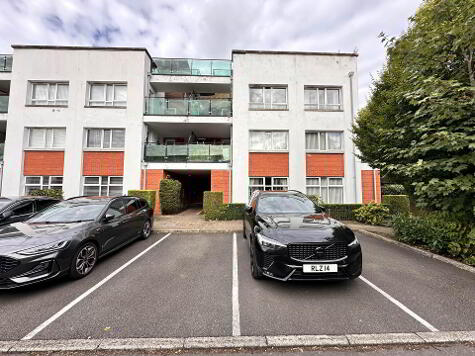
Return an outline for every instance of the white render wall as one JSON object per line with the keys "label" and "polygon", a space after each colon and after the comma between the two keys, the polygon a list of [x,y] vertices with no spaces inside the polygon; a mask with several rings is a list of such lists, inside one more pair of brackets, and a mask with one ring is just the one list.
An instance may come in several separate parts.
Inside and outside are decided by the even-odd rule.
{"label": "white render wall", "polygon": [[[7,120],[7,133],[4,156],[5,170],[2,187],[2,195],[19,195],[23,193],[23,152],[25,127],[66,127],[66,141],[63,180],[65,198],[82,194],[82,154],[84,128],[126,128],[124,167],[124,193],[129,189],[138,189],[140,185],[140,171],[143,148],[142,144],[144,134],[143,113],[146,79],[150,66],[150,60],[145,51],[84,49],[56,49],[16,48],[14,52],[14,62],[11,80],[9,108]],[[127,109],[101,108],[85,108],[87,81],[108,81],[127,82]],[[27,85],[29,80],[50,81],[69,81],[69,100],[67,108],[45,107],[27,107]]]}
{"label": "white render wall", "polygon": [[[249,154],[249,130],[289,130],[289,188],[306,192],[306,165],[305,130],[335,130],[344,131],[345,174],[344,181],[344,203],[361,202],[361,181],[359,163],[354,159],[351,135],[351,102],[349,73],[354,71],[353,84],[353,102],[354,112],[357,113],[357,62],[355,56],[302,54],[255,53],[233,53],[233,150],[232,201],[236,203],[246,203],[248,199],[249,170],[248,166]],[[251,84],[273,85],[288,85],[288,111],[249,111],[249,88]],[[312,112],[304,110],[304,85],[342,86],[343,112]]]}

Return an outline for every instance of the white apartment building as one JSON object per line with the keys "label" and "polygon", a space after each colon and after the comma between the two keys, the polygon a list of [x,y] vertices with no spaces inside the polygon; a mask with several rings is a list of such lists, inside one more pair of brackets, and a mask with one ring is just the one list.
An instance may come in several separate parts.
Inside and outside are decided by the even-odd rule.
{"label": "white apartment building", "polygon": [[121,195],[132,189],[159,189],[160,181],[168,176],[182,181],[188,204],[201,204],[203,190],[223,191],[225,202],[246,203],[252,190],[295,190],[320,195],[327,203],[357,203],[380,199],[379,173],[356,159],[350,130],[357,108],[357,55],[352,53],[333,53],[233,50],[231,61],[223,59],[210,60],[177,58],[153,58],[145,48],[85,47],[13,45],[13,55],[0,55],[0,143],[4,142],[1,187],[2,196],[24,195],[35,189],[58,188],[63,190],[65,198],[81,195]]}

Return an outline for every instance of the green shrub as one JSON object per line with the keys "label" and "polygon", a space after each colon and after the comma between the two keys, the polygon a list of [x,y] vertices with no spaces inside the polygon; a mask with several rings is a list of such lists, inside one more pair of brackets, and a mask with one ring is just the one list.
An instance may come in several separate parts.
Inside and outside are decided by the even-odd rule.
{"label": "green shrub", "polygon": [[170,179],[163,179],[160,183],[159,197],[160,201],[160,205],[162,214],[174,214],[180,212],[183,208],[182,190],[182,186],[180,182],[176,180]]}
{"label": "green shrub", "polygon": [[241,203],[234,203],[232,204],[223,204],[218,207],[218,214],[216,218],[218,220],[239,220],[243,219],[244,211],[246,205]]}
{"label": "green shrub", "polygon": [[406,214],[406,215],[410,213],[410,204],[409,197],[406,195],[384,195],[383,198],[382,203],[389,208],[390,214],[393,215],[402,214]]}
{"label": "green shrub", "polygon": [[475,227],[464,225],[459,222],[454,220],[451,215],[444,213],[431,213],[423,216],[397,215],[392,218],[392,225],[397,239],[411,244],[422,245],[429,247],[434,252],[444,254],[461,259],[468,264],[475,265]]}
{"label": "green shrub", "polygon": [[203,194],[203,209],[206,220],[215,220],[219,218],[220,214],[220,208],[223,204],[224,196],[224,192],[217,192],[205,191]]}
{"label": "green shrub", "polygon": [[367,224],[376,225],[382,225],[385,220],[389,217],[389,208],[385,206],[372,202],[359,208],[354,211],[355,216],[357,221]]}
{"label": "green shrub", "polygon": [[363,206],[362,204],[325,204],[321,205],[325,208],[327,214],[331,217],[338,220],[355,220],[354,211],[359,208]]}
{"label": "green shrub", "polygon": [[382,187],[382,195],[405,195],[406,193],[406,191],[403,185],[397,184],[384,184]]}
{"label": "green shrub", "polygon": [[148,203],[150,207],[154,209],[155,207],[157,191],[155,190],[129,190],[127,195],[131,196],[145,199]]}
{"label": "green shrub", "polygon": [[39,190],[34,190],[29,193],[29,195],[34,196],[44,196],[63,200],[63,191],[59,189],[37,189]]}

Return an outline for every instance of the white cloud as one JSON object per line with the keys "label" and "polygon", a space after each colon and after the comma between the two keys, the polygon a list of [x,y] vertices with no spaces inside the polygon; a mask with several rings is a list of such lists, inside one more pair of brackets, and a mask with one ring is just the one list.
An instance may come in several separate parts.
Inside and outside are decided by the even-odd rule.
{"label": "white cloud", "polygon": [[377,36],[382,30],[391,36],[398,35],[408,27],[407,18],[415,13],[422,0],[218,0],[184,0],[180,1],[152,0],[0,0],[3,4],[0,16],[0,52],[10,53],[12,43],[31,44],[95,45],[145,47],[155,56],[218,58],[230,58],[231,49],[269,49],[313,51],[352,52],[356,47],[360,55],[358,60],[360,106],[365,104],[369,90],[370,74],[375,75],[382,67],[385,58],[384,49]]}

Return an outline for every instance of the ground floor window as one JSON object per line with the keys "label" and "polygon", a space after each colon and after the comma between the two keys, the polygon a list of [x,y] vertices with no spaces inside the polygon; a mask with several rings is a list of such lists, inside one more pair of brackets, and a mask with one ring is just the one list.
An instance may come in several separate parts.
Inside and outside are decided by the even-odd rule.
{"label": "ground floor window", "polygon": [[123,176],[85,176],[84,179],[83,191],[83,195],[88,196],[119,196],[123,194]]}
{"label": "ground floor window", "polygon": [[288,177],[249,177],[249,196],[252,196],[252,193],[257,190],[265,191],[276,190],[288,190]]}
{"label": "ground floor window", "polygon": [[319,195],[325,203],[336,204],[343,203],[344,197],[343,199],[344,191],[343,182],[343,178],[323,177],[306,177],[306,191],[308,195]]}
{"label": "ground floor window", "polygon": [[25,195],[29,195],[34,190],[53,189],[62,190],[63,178],[62,176],[25,176]]}

